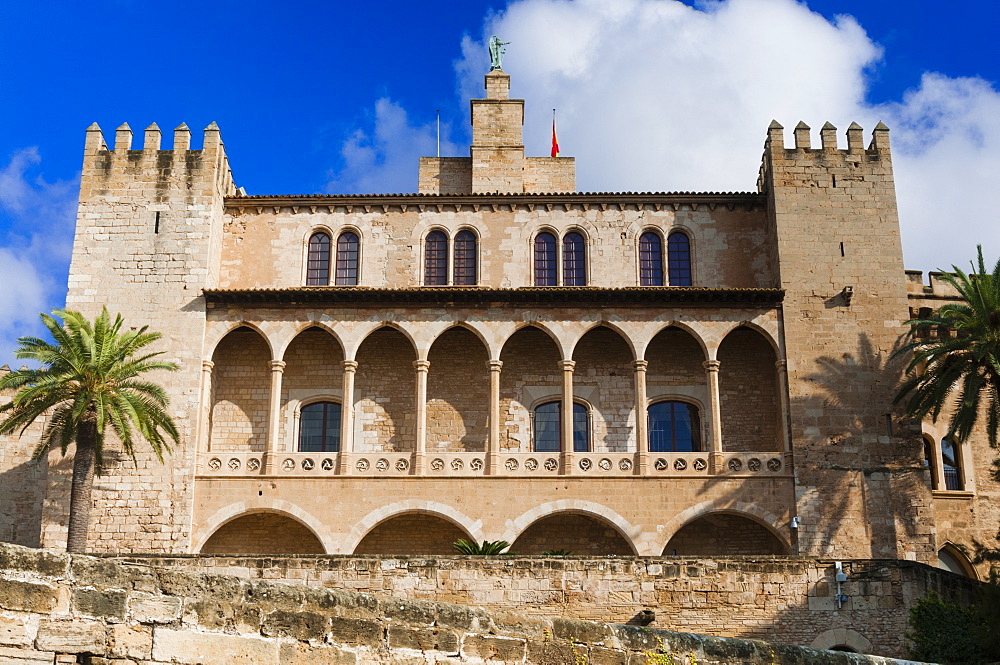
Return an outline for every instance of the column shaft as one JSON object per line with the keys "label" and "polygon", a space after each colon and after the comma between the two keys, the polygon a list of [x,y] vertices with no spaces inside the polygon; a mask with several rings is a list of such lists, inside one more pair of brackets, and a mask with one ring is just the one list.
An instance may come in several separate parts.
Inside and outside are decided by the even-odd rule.
{"label": "column shaft", "polygon": [[783,450],[786,454],[791,453],[790,416],[789,394],[787,372],[787,361],[780,360],[775,363],[777,374],[780,405],[780,420]]}
{"label": "column shaft", "polygon": [[644,474],[646,470],[649,450],[647,407],[646,373],[648,368],[648,360],[637,360],[632,363],[635,371],[635,401],[636,423],[635,427],[636,437],[636,450],[637,454],[636,467],[637,473]]}
{"label": "column shaft", "polygon": [[346,360],[341,363],[343,368],[342,387],[341,422],[340,447],[340,474],[348,474],[351,469],[351,455],[354,451],[354,385],[358,361]]}
{"label": "column shaft", "polygon": [[426,410],[427,380],[430,363],[426,360],[418,360],[413,363],[416,373],[416,433],[414,467],[414,473],[422,474],[424,470],[424,461],[426,453],[426,422],[427,414]]}
{"label": "column shaft", "polygon": [[270,472],[275,470],[279,450],[280,422],[280,407],[283,371],[287,363],[279,360],[271,360],[269,364],[271,374],[269,404],[269,414],[267,436],[267,449],[265,466]]}
{"label": "column shaft", "polygon": [[210,424],[212,397],[212,374],[214,366],[214,362],[206,359],[202,364],[200,404],[198,427],[198,452],[208,452],[211,448],[210,429]]}
{"label": "column shaft", "polygon": [[500,435],[500,383],[502,362],[498,360],[489,360],[488,364],[490,376],[489,411],[489,427],[487,451],[487,470],[490,475],[496,474],[499,463]]}
{"label": "column shaft", "polygon": [[575,362],[571,360],[563,360],[559,363],[562,370],[562,391],[560,424],[561,428],[561,442],[562,474],[571,474],[572,468],[574,443],[573,438],[573,375]]}
{"label": "column shaft", "polygon": [[709,406],[711,413],[710,446],[711,469],[713,474],[720,471],[722,464],[722,453],[723,447],[721,417],[721,405],[719,383],[719,374],[720,362],[716,360],[707,360],[703,364],[707,374],[709,393]]}

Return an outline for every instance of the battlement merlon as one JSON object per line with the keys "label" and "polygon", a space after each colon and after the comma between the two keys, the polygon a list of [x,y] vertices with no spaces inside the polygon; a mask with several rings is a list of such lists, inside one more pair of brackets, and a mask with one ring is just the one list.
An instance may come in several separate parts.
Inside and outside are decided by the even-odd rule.
{"label": "battlement merlon", "polygon": [[106,182],[113,172],[115,178],[128,177],[134,180],[152,181],[212,175],[212,181],[222,196],[234,195],[236,189],[218,126],[214,121],[204,130],[202,150],[191,150],[191,131],[184,122],[174,129],[172,150],[162,150],[162,133],[155,121],[144,130],[142,150],[132,150],[133,132],[127,122],[116,128],[114,146],[109,146],[99,125],[95,122],[87,128],[84,151],[83,180],[96,178],[95,183]]}

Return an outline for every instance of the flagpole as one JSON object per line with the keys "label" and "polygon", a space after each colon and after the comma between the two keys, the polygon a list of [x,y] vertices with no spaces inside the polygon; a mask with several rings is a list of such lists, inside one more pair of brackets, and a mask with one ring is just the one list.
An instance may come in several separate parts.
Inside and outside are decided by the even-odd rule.
{"label": "flagpole", "polygon": [[436,110],[437,116],[437,156],[439,159],[441,155],[440,152],[440,109]]}

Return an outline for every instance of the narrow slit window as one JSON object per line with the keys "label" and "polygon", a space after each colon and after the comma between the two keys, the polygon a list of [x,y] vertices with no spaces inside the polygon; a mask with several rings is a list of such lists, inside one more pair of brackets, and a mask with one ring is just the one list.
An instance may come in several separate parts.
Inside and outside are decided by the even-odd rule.
{"label": "narrow slit window", "polygon": [[640,286],[663,286],[663,263],[662,240],[658,233],[652,232],[645,232],[640,236],[639,251],[640,273]]}
{"label": "narrow slit window", "polygon": [[428,234],[425,243],[425,249],[424,284],[428,286],[436,286],[447,285],[448,239],[444,232],[435,230]]}
{"label": "narrow slit window", "polygon": [[946,490],[959,491],[964,489],[964,484],[962,476],[960,462],[960,452],[955,441],[949,437],[946,437],[941,440],[941,450],[944,482]]}
{"label": "narrow slit window", "polygon": [[474,233],[464,229],[456,235],[454,243],[454,268],[453,285],[475,285],[477,281],[477,240]]}
{"label": "narrow slit window", "polygon": [[551,233],[543,232],[536,236],[534,244],[535,286],[557,286],[557,254],[556,239]]}
{"label": "narrow slit window", "polygon": [[306,284],[311,285],[325,286],[329,284],[330,266],[330,254],[331,244],[329,235],[322,232],[316,232],[309,239]]}
{"label": "narrow slit window", "polygon": [[335,285],[348,286],[358,285],[359,276],[359,262],[360,244],[358,235],[350,231],[345,231],[338,236],[337,249],[337,255]]}
{"label": "narrow slit window", "polygon": [[674,232],[668,238],[668,269],[669,285],[674,286],[692,286],[690,243],[689,238],[684,233]]}
{"label": "narrow slit window", "polygon": [[563,286],[586,286],[586,255],[585,240],[582,234],[575,232],[570,232],[563,237],[563,268],[564,275]]}

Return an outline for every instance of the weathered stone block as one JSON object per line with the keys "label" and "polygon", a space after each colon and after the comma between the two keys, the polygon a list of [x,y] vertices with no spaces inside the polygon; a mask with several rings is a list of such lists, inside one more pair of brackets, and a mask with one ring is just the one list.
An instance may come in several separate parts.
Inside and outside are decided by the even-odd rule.
{"label": "weathered stone block", "polygon": [[45,613],[50,613],[55,609],[58,598],[56,589],[47,585],[15,580],[0,579],[0,605],[3,609]]}
{"label": "weathered stone block", "polygon": [[153,633],[152,661],[160,661],[204,665],[264,665],[277,662],[279,645],[276,641],[258,637],[215,633],[203,633],[190,630],[178,630],[157,626]]}
{"label": "weathered stone block", "polygon": [[27,646],[32,643],[34,635],[34,629],[29,623],[32,617],[26,614],[20,615],[12,616],[0,616],[0,645],[13,646]]}
{"label": "weathered stone block", "polygon": [[374,621],[337,617],[333,617],[330,623],[330,634],[332,641],[343,644],[379,647],[384,646],[384,628],[382,624]]}
{"label": "weathered stone block", "polygon": [[40,623],[35,643],[37,649],[66,653],[88,653],[96,655],[105,655],[107,648],[107,629],[103,623],[95,621],[80,621],[43,619]]}
{"label": "weathered stone block", "polygon": [[108,650],[110,656],[117,658],[130,658],[142,660],[149,659],[152,645],[152,631],[150,627],[119,624],[110,626]]}
{"label": "weathered stone block", "polygon": [[279,665],[356,665],[357,657],[354,653],[334,647],[322,646],[310,646],[299,644],[282,643],[279,648],[278,659]]}
{"label": "weathered stone block", "polygon": [[77,588],[72,591],[71,605],[74,612],[85,616],[123,620],[126,612],[125,602],[127,594],[123,591],[103,591],[86,588]]}
{"label": "weathered stone block", "polygon": [[495,637],[476,634],[465,634],[462,643],[462,656],[492,660],[521,662],[525,656],[526,650],[526,640],[501,637]]}
{"label": "weathered stone block", "polygon": [[458,634],[453,631],[436,628],[420,629],[398,626],[391,626],[387,629],[389,649],[403,648],[424,651],[440,651],[452,653],[458,653],[460,640]]}
{"label": "weathered stone block", "polygon": [[32,649],[27,649],[0,647],[0,663],[7,665],[53,665],[55,653],[50,652],[40,651]]}
{"label": "weathered stone block", "polygon": [[316,640],[322,640],[325,636],[328,623],[327,617],[316,613],[301,611],[294,611],[276,610],[267,615],[264,619],[261,628],[261,634],[270,637],[292,637],[301,641]]}
{"label": "weathered stone block", "polygon": [[128,612],[130,618],[140,623],[170,623],[180,618],[181,600],[175,597],[167,596],[153,596],[142,594],[133,594],[128,601]]}

